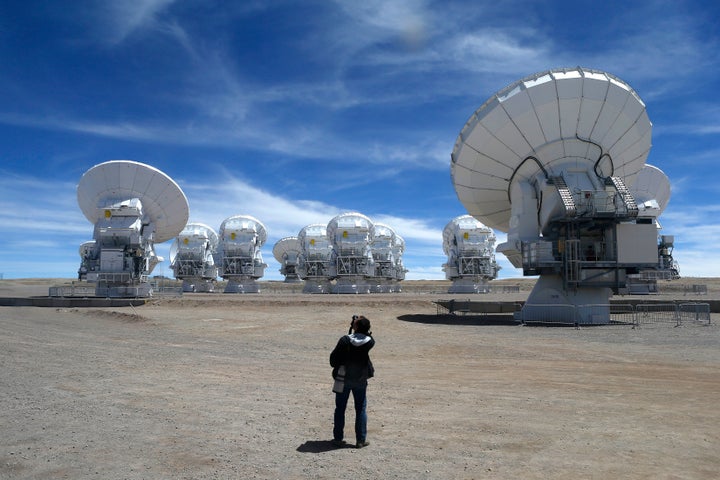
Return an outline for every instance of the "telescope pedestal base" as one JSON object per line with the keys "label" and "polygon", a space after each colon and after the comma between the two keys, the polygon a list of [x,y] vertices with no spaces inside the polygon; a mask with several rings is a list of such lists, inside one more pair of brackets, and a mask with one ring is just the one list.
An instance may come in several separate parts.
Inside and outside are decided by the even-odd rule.
{"label": "telescope pedestal base", "polygon": [[541,275],[520,312],[515,312],[515,319],[525,323],[565,324],[576,325],[601,325],[610,323],[610,312],[609,301],[612,293],[610,288],[600,287],[581,288],[574,291],[563,290],[563,279],[558,275]]}

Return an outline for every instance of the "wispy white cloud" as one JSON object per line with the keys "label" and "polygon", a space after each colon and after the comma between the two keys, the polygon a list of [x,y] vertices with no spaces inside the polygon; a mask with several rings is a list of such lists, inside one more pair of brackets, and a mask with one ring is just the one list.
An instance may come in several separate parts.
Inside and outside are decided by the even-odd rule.
{"label": "wispy white cloud", "polygon": [[116,46],[124,41],[134,33],[140,30],[157,27],[157,18],[160,13],[171,5],[176,0],[126,0],[122,2],[104,1],[97,3],[97,10],[91,13],[91,19],[96,23],[93,29],[97,39],[112,46]]}
{"label": "wispy white cloud", "polygon": [[75,184],[67,182],[60,182],[51,178],[32,177],[30,173],[23,177],[0,171],[0,229],[3,233],[5,247],[12,245],[25,246],[32,242],[53,242],[57,236],[76,235],[87,229],[87,222],[77,207]]}

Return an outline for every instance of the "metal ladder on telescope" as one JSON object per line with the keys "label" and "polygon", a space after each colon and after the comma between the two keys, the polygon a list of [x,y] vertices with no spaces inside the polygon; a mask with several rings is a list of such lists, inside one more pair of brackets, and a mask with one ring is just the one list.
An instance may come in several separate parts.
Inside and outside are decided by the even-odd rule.
{"label": "metal ladder on telescope", "polygon": [[553,183],[555,186],[560,196],[562,202],[565,209],[565,213],[566,217],[575,217],[577,211],[574,199],[563,177],[561,176],[557,176],[552,178]]}
{"label": "metal ladder on telescope", "polygon": [[637,217],[638,213],[638,207],[632,195],[621,177],[613,176],[608,177],[610,184],[612,184],[617,191],[621,198],[626,209],[628,217],[633,218]]}
{"label": "metal ladder on telescope", "polygon": [[564,266],[565,268],[565,281],[566,287],[577,287],[580,282],[580,240],[576,238],[572,239],[568,238],[565,242]]}

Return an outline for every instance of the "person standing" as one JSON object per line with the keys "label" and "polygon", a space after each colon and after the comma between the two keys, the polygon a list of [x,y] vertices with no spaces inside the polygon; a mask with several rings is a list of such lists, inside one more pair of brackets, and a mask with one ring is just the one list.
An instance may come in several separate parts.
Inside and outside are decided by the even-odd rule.
{"label": "person standing", "polygon": [[366,408],[367,400],[366,395],[368,379],[374,376],[374,368],[369,357],[369,351],[373,348],[375,341],[372,337],[370,321],[366,317],[353,315],[349,333],[340,338],[330,355],[330,364],[333,368],[333,376],[335,383],[333,390],[336,394],[335,401],[333,440],[335,446],[342,447],[348,445],[344,440],[345,412],[350,395],[352,392],[355,408],[355,424],[356,448],[362,448],[369,445],[367,438],[367,417]]}

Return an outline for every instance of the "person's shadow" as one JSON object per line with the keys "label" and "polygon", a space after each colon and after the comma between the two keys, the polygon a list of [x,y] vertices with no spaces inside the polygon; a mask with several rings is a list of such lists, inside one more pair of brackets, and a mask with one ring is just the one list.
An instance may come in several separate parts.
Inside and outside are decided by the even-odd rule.
{"label": "person's shadow", "polygon": [[350,444],[340,447],[333,444],[331,440],[309,440],[302,444],[297,448],[297,451],[303,453],[321,453],[344,448],[349,448],[352,446]]}

